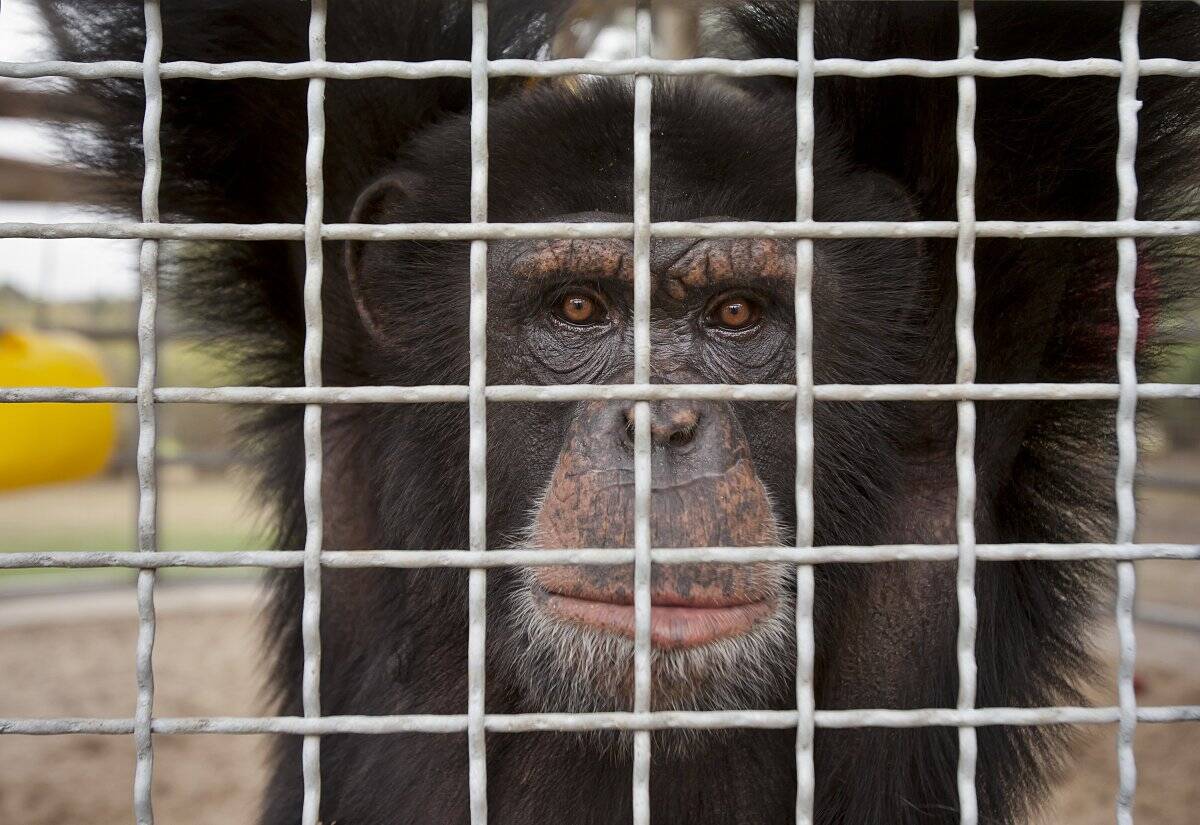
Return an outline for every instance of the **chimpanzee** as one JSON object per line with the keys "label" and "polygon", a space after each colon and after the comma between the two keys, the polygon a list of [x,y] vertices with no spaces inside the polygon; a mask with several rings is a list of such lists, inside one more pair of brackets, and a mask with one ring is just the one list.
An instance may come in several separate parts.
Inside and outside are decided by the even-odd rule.
{"label": "chimpanzee", "polygon": [[[466,710],[466,572],[440,569],[326,570],[323,584],[321,702],[324,714],[461,714]],[[488,547],[629,547],[633,541],[630,403],[495,403],[488,405]],[[632,379],[632,252],[630,240],[501,240],[488,244],[487,382],[498,384],[616,383]],[[487,709],[491,713],[632,708],[632,573],[626,567],[499,569],[488,574]],[[325,243],[323,376],[331,386],[467,383],[468,242],[390,241]],[[467,419],[466,404],[325,406],[325,546],[331,549],[453,549],[467,546]],[[328,81],[324,165],[326,222],[461,222],[469,220],[469,89],[465,78],[421,80]],[[653,381],[665,383],[794,383],[793,242],[775,239],[655,240],[651,248]],[[652,577],[653,699],[656,709],[794,708],[794,571],[767,564],[655,566]],[[747,546],[794,542],[794,403],[666,401],[652,406],[654,546]],[[661,78],[652,88],[652,219],[793,220],[795,213],[795,79]],[[542,81],[492,78],[488,217],[499,222],[631,220],[633,82],[592,77]],[[824,709],[954,707],[956,694],[954,563],[823,564],[816,572],[816,704]],[[305,81],[171,79],[164,83],[162,208],[165,220],[300,223],[304,214]],[[815,244],[815,381],[854,384],[954,381],[954,239],[819,239]],[[955,78],[816,79],[815,217],[822,221],[955,219]],[[979,382],[1115,381],[1115,242],[1110,238],[980,239],[975,325]],[[1117,77],[1113,76],[978,78],[978,218],[1112,220],[1116,215]],[[816,544],[954,543],[954,405],[949,402],[818,402],[816,407]],[[1114,404],[1008,400],[978,404],[978,540],[988,542],[1111,540],[1113,533]],[[1027,561],[978,565],[979,706],[1077,704],[1090,661],[1087,624],[1106,603],[1107,573],[1094,564]],[[301,385],[303,248],[297,241],[179,245],[164,275],[172,300],[204,335],[237,355],[246,383]],[[957,822],[954,729],[819,730],[815,747],[819,823]],[[655,733],[650,790],[654,822],[789,822],[795,807],[794,730]],[[464,734],[332,735],[321,740],[322,821],[337,824],[467,822],[467,764]],[[628,822],[632,738],[627,732],[488,734],[488,803],[493,822]],[[163,6],[164,60],[305,60],[308,7],[294,0],[178,0]],[[1145,76],[1139,82],[1139,217],[1197,215],[1200,78]],[[467,2],[346,0],[329,5],[330,60],[465,58],[470,52]],[[1120,3],[978,3],[979,58],[1117,58]],[[958,53],[955,3],[829,3],[817,8],[817,57],[950,59]],[[1031,815],[1066,757],[1062,729],[997,726],[979,729],[978,797],[981,822],[1018,822]],[[278,405],[258,414],[245,429],[282,549],[303,546],[301,408]],[[116,79],[78,84],[106,104],[92,136],[73,143],[84,162],[111,174],[115,203],[136,214],[142,167],[140,82]],[[140,59],[144,35],[141,2],[42,2],[63,58]],[[719,3],[706,27],[714,51],[738,57],[794,57],[796,2]],[[1198,280],[1185,242],[1139,241],[1139,361],[1149,368],[1167,303]],[[273,578],[267,649],[280,714],[301,714],[300,572]],[[492,57],[543,57],[569,3],[494,0],[488,48]],[[1141,56],[1200,58],[1200,7],[1156,2],[1141,11]],[[260,821],[297,822],[302,792],[299,737],[281,738]]]}

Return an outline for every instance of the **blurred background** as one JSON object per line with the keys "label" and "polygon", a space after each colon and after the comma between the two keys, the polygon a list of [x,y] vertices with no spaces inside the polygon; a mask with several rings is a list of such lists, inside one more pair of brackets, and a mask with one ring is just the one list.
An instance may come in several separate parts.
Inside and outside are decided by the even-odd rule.
{"label": "blurred background", "polygon": [[[131,240],[68,240],[0,239],[0,376],[0,383],[135,385],[137,380],[138,242]],[[0,549],[127,549],[136,545],[135,523],[130,516],[136,501],[136,416],[132,405],[24,405],[48,425],[29,439],[8,435],[2,443],[10,455],[0,470]],[[240,485],[230,437],[234,418],[229,408],[198,405],[164,405],[158,408],[162,549],[246,549],[262,543],[256,514]],[[109,217],[88,202],[94,185],[88,174],[65,163],[59,144],[77,121],[86,118],[90,101],[62,96],[60,81],[13,81],[0,86],[0,221],[47,223],[102,220]],[[179,333],[169,300],[162,301],[158,320],[159,384],[203,386],[230,383],[212,343],[205,347]],[[29,4],[5,2],[0,13],[0,60],[45,58],[50,52]],[[14,572],[4,575],[4,591],[98,584],[108,578],[130,576],[116,571]],[[72,431],[100,406],[108,422],[87,420],[91,445],[72,445]],[[47,449],[75,447],[74,458],[46,467]],[[8,471],[18,449],[25,468]],[[53,414],[75,415],[63,426]],[[24,449],[36,449],[25,463]]]}
{"label": "blurred background", "polygon": [[[0,384],[136,385],[137,241],[0,239]],[[130,716],[134,707],[135,572],[126,570],[0,570],[0,717]],[[129,405],[10,405],[0,412],[0,530],[0,552],[51,550],[128,550],[136,547],[135,410]],[[257,572],[165,570],[159,575],[155,713],[162,715],[254,715],[264,712],[255,657]],[[169,404],[158,407],[159,547],[164,550],[259,549],[266,546],[265,519],[248,493],[249,468],[238,463],[233,447],[236,411],[222,406]],[[132,740],[122,736],[0,737],[0,821],[47,825],[131,822]],[[63,98],[56,81],[0,82],[0,222],[73,222],[105,218],[90,201],[88,175],[64,162],[59,142],[87,112],[88,101]],[[155,809],[160,823],[252,822],[267,737],[161,736],[156,738]],[[1200,704],[1200,563],[1158,561],[1138,564],[1138,691],[1144,704]],[[1176,401],[1141,410],[1146,426],[1141,455],[1139,541],[1200,543],[1200,402]],[[1200,724],[1139,725],[1137,820],[1143,823],[1191,823],[1200,809]],[[1083,729],[1049,821],[1087,823],[1111,821],[1116,777],[1114,726]],[[164,301],[158,322],[159,385],[212,386],[232,383],[213,342],[186,337]],[[592,15],[563,34],[557,53],[624,56],[631,46],[624,13],[595,2]],[[50,52],[26,3],[8,0],[0,8],[0,61],[46,59]],[[1169,319],[1178,356],[1153,380],[1200,382],[1200,313]],[[671,8],[662,24],[667,53],[694,49],[697,31],[695,15]],[[1094,691],[1095,702],[1114,705],[1115,636],[1107,626],[1096,637],[1106,668]]]}

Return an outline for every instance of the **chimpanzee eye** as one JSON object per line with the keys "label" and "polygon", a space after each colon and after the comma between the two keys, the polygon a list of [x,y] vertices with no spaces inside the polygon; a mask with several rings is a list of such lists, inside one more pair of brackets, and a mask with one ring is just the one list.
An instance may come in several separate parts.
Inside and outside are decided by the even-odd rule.
{"label": "chimpanzee eye", "polygon": [[740,331],[750,328],[758,322],[761,316],[761,307],[757,302],[743,295],[727,295],[719,298],[711,304],[706,316],[707,323],[718,328],[731,331]]}
{"label": "chimpanzee eye", "polygon": [[593,325],[602,322],[606,316],[606,309],[599,298],[588,292],[576,290],[565,293],[559,298],[555,310],[557,315],[566,322],[575,325]]}

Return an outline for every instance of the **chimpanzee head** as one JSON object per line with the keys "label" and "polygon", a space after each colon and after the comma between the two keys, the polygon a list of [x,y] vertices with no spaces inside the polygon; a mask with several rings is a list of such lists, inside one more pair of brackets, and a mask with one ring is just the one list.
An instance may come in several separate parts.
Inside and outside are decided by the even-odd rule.
{"label": "chimpanzee head", "polygon": [[[633,402],[495,403],[488,406],[488,545],[557,548],[629,548],[634,545]],[[507,240],[488,244],[488,384],[624,383],[633,379],[633,254],[630,239],[603,240]],[[792,542],[794,517],[795,405],[787,403],[671,400],[652,404],[651,542],[654,547],[748,547]],[[651,247],[651,380],[656,383],[790,383],[795,382],[794,241],[756,239],[657,239]],[[785,701],[792,672],[792,586],[785,565],[703,563],[653,566],[651,587],[654,697],[658,708],[747,707]],[[490,111],[490,219],[497,221],[630,221],[632,208],[632,93],[627,83],[551,84],[500,102]],[[534,567],[495,574],[494,629],[488,639],[529,709],[629,709],[632,699],[633,590],[631,565]],[[731,88],[675,82],[655,88],[651,209],[656,220],[788,220],[795,215],[794,113]],[[462,381],[466,355],[466,244],[351,243],[346,260],[356,306],[372,343],[373,377],[383,383]],[[892,381],[914,371],[914,322],[924,284],[922,249],[916,242],[887,241],[819,243],[815,276],[818,380],[870,383],[884,370]],[[461,408],[436,415],[400,409],[371,429],[409,435],[366,456],[377,463],[420,461],[430,492],[424,495],[379,467],[384,547],[409,544],[415,523],[435,525],[464,488],[462,453],[448,471],[448,448],[465,440]],[[352,219],[374,223],[463,220],[469,185],[460,156],[467,151],[466,122],[456,119],[418,139],[394,170],[366,189]],[[817,154],[818,218],[906,220],[913,210],[899,186],[882,175],[854,170],[827,144]],[[873,477],[863,463],[891,461],[885,418],[841,409],[838,422],[825,421],[823,464],[839,477]],[[863,494],[837,503],[850,523],[868,516],[873,503]],[[432,542],[462,541],[460,521],[417,532]],[[529,142],[530,133],[554,136],[552,143]]]}

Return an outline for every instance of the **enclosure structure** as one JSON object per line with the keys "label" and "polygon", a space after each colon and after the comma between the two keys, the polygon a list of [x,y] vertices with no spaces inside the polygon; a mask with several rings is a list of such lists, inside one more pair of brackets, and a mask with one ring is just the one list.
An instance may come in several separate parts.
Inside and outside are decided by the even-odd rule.
{"label": "enclosure structure", "polygon": [[[0,557],[2,567],[122,567],[138,569],[137,704],[130,718],[0,719],[0,734],[131,734],[136,741],[135,814],[140,825],[151,824],[152,734],[286,734],[303,736],[304,824],[319,822],[321,735],[467,732],[472,824],[487,822],[485,738],[488,732],[634,730],[633,822],[649,823],[650,730],[673,728],[796,728],[797,823],[814,821],[814,728],[956,726],[960,822],[976,823],[976,727],[1116,723],[1120,778],[1115,800],[1118,823],[1131,823],[1136,774],[1132,742],[1137,724],[1200,720],[1200,706],[1139,707],[1133,690],[1135,559],[1200,559],[1200,544],[1135,544],[1134,473],[1136,462],[1135,412],[1139,398],[1200,398],[1200,385],[1140,383],[1135,369],[1137,237],[1200,236],[1200,221],[1136,220],[1137,80],[1144,75],[1200,76],[1200,63],[1138,57],[1139,1],[1124,0],[1119,60],[977,60],[975,20],[971,0],[959,2],[959,56],[951,60],[814,58],[814,0],[801,0],[796,59],[653,59],[649,3],[638,4],[635,59],[488,60],[488,3],[474,0],[471,60],[335,63],[325,60],[326,0],[311,0],[308,60],[297,64],[162,62],[160,0],[146,0],[146,50],[142,61],[0,63],[1,77],[142,78],[145,90],[142,220],[72,224],[0,224],[0,237],[141,239],[140,368],[136,387],[0,389],[2,402],[119,402],[137,405],[139,425],[137,462],[140,491],[137,552],[18,553]],[[244,567],[303,568],[303,717],[167,718],[153,715],[154,589],[158,567]],[[635,566],[635,705],[626,713],[489,714],[484,706],[485,588],[488,567],[587,563]],[[306,546],[303,551],[158,552],[156,543],[155,410],[158,403],[304,404]],[[488,402],[626,400],[635,401],[635,543],[627,549],[486,550],[486,414]],[[469,572],[468,704],[463,713],[446,716],[323,716],[319,702],[321,571],[327,567],[458,567]],[[486,385],[487,241],[505,238],[621,238],[634,240],[634,383],[624,385],[492,386]],[[306,253],[304,387],[158,387],[155,332],[161,240],[303,240]],[[470,373],[465,386],[326,387],[321,384],[323,241],[346,240],[470,240]],[[469,408],[470,544],[460,550],[326,550],[323,543],[321,414],[325,404],[464,402]],[[635,78],[633,222],[504,224],[487,222],[487,111],[489,78],[578,75],[627,75]],[[795,546],[655,549],[650,546],[650,402],[665,399],[795,401],[797,531]],[[797,569],[795,710],[651,711],[650,565],[696,562],[787,562]],[[324,94],[326,79],[468,77],[471,83],[471,222],[448,224],[328,224],[323,221]],[[650,238],[776,237],[796,240],[796,384],[672,385],[650,383]],[[172,224],[159,221],[160,134],[164,79],[308,79],[307,209],[304,224]],[[650,217],[650,116],[655,75],[700,75],[796,77],[796,220],[787,222],[651,222]],[[956,708],[819,710],[814,704],[814,564],[957,560],[959,694]],[[820,385],[813,383],[811,294],[815,238],[955,238],[957,379],[952,385]],[[1116,612],[1120,657],[1117,702],[1103,707],[976,707],[976,560],[1113,560],[1119,573]],[[973,247],[977,238],[1112,238],[1117,245],[1118,383],[976,384]],[[819,76],[880,77],[957,77],[957,220],[826,222],[813,221],[814,79]],[[863,400],[956,402],[957,542],[949,545],[813,546],[813,405]],[[975,77],[1021,77],[1117,76],[1119,209],[1112,221],[976,221],[975,216]],[[1114,489],[1119,525],[1110,544],[977,544],[975,540],[975,404],[995,400],[1097,400],[1116,400],[1119,461]]]}

